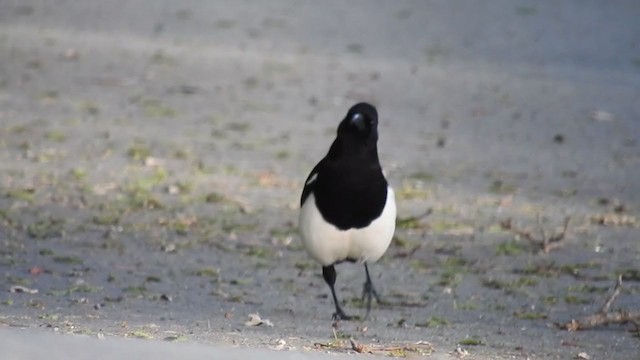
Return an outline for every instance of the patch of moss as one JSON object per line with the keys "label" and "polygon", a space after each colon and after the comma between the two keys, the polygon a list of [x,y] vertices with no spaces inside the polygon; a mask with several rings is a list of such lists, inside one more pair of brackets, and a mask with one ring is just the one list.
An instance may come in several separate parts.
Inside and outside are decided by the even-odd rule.
{"label": "patch of moss", "polygon": [[449,325],[449,321],[443,318],[437,317],[431,317],[424,322],[420,323],[416,323],[417,328],[418,327],[435,328]]}
{"label": "patch of moss", "polygon": [[501,180],[496,180],[491,183],[491,184],[488,189],[492,193],[504,195],[511,194],[515,193],[517,191],[517,187],[514,185],[508,184]]}
{"label": "patch of moss", "polygon": [[50,238],[59,237],[64,235],[64,227],[65,221],[61,218],[47,217],[38,220],[26,226],[26,231],[29,236],[35,239],[43,239]]}
{"label": "patch of moss", "polygon": [[88,100],[86,100],[81,102],[78,106],[79,109],[86,114],[94,116],[99,114],[100,110],[98,106],[95,102]]}
{"label": "patch of moss", "polygon": [[435,175],[431,173],[425,172],[417,172],[409,175],[409,178],[420,181],[427,182],[433,181],[435,179]]}
{"label": "patch of moss", "polygon": [[398,199],[405,200],[425,200],[431,197],[431,191],[415,184],[406,183],[396,191],[396,195]]}
{"label": "patch of moss", "polygon": [[569,292],[590,293],[596,293],[600,294],[605,293],[609,291],[609,287],[600,287],[582,283],[582,284],[573,285],[568,287],[567,291]]}
{"label": "patch of moss", "polygon": [[465,301],[467,302],[463,302],[456,304],[455,308],[461,310],[465,310],[467,311],[474,310],[477,308],[477,304],[475,302],[471,301]]}
{"label": "patch of moss", "polygon": [[498,245],[496,248],[496,255],[513,256],[518,255],[524,252],[525,248],[520,242],[513,240],[511,241],[507,241]]}
{"label": "patch of moss", "polygon": [[70,175],[74,180],[79,181],[84,181],[87,177],[87,172],[84,168],[76,167],[70,170]]}
{"label": "patch of moss", "polygon": [[625,269],[619,269],[616,271],[616,275],[618,275],[622,276],[623,280],[624,281],[629,282],[633,281],[634,282],[640,282],[640,269],[634,268],[629,268]]}
{"label": "patch of moss", "polygon": [[579,297],[575,295],[567,295],[564,297],[564,301],[569,304],[587,304],[591,303],[591,300],[584,298]]}
{"label": "patch of moss", "polygon": [[514,316],[519,319],[530,320],[534,320],[545,319],[549,316],[543,313],[533,312],[516,312],[515,311]]}
{"label": "patch of moss", "polygon": [[130,336],[139,339],[153,339],[153,336],[150,334],[141,330],[137,330],[130,333]]}
{"label": "patch of moss", "polygon": [[164,104],[158,99],[144,99],[141,101],[141,105],[144,116],[151,118],[172,118],[176,117],[178,113],[175,109]]}
{"label": "patch of moss", "polygon": [[204,267],[204,268],[193,270],[188,273],[191,275],[200,277],[219,278],[220,274],[220,273],[219,269],[214,268],[210,267]]}
{"label": "patch of moss", "polygon": [[104,211],[99,214],[94,215],[92,218],[93,223],[97,225],[110,225],[108,226],[117,225],[120,221],[121,212],[117,211],[113,210],[114,211]]}
{"label": "patch of moss", "polygon": [[205,202],[210,203],[220,203],[225,201],[226,199],[227,198],[223,195],[215,192],[210,192],[212,193],[208,193],[205,197]]}
{"label": "patch of moss", "polygon": [[50,249],[45,249],[47,248],[43,249],[42,248],[39,252],[39,255],[44,256],[50,256],[54,254],[54,252]]}
{"label": "patch of moss", "polygon": [[127,151],[127,155],[131,158],[136,161],[142,161],[151,155],[151,150],[149,146],[143,141],[138,139],[134,143]]}
{"label": "patch of moss", "polygon": [[246,254],[248,256],[260,258],[273,258],[274,256],[273,250],[270,249],[270,248],[258,246],[250,246]]}
{"label": "patch of moss", "polygon": [[411,216],[407,217],[398,217],[396,221],[396,227],[399,229],[417,229],[422,227],[421,223],[420,218]]}
{"label": "patch of moss", "polygon": [[146,287],[147,286],[141,285],[139,286],[130,286],[126,287],[123,289],[123,293],[124,293],[131,296],[140,297],[144,297],[145,295],[148,291]]}
{"label": "patch of moss", "polygon": [[484,342],[481,340],[475,337],[471,337],[459,341],[458,343],[459,345],[468,346],[475,346],[484,345]]}
{"label": "patch of moss", "polygon": [[150,61],[151,63],[156,65],[173,66],[177,64],[177,63],[176,59],[166,54],[164,50],[158,50],[151,56]]}
{"label": "patch of moss", "polygon": [[28,188],[30,189],[12,189],[5,192],[5,196],[11,199],[16,200],[24,201],[30,203],[34,202],[35,196],[35,189],[34,189]]}
{"label": "patch of moss", "polygon": [[66,134],[60,131],[56,130],[53,130],[45,132],[44,137],[47,141],[48,140],[60,143],[64,142],[67,138]]}
{"label": "patch of moss", "polygon": [[83,262],[82,258],[72,255],[54,255],[52,259],[54,262],[64,264],[82,264]]}

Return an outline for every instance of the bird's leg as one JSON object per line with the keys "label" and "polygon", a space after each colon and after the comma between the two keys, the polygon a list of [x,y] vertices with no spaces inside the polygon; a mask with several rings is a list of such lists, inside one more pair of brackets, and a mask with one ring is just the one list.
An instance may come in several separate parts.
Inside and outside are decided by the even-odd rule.
{"label": "bird's leg", "polygon": [[333,315],[333,320],[350,320],[354,318],[345,314],[340,305],[335,291],[336,272],[334,266],[330,265],[331,266],[323,266],[322,271],[323,269],[323,275],[324,279],[330,288],[335,306],[336,311]]}
{"label": "bird's leg", "polygon": [[364,263],[366,275],[366,280],[363,287],[362,296],[362,301],[364,301],[366,296],[366,313],[365,318],[368,318],[371,308],[372,297],[375,297],[379,305],[382,302],[380,297],[375,288],[371,280],[369,272],[367,262]]}

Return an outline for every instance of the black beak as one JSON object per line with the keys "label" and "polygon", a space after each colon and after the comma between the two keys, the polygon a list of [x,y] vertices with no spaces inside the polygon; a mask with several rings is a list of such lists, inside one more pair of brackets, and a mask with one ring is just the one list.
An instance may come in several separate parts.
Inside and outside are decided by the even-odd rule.
{"label": "black beak", "polygon": [[353,115],[351,119],[351,123],[358,128],[358,130],[362,131],[366,129],[365,118],[362,114],[358,113],[357,113]]}

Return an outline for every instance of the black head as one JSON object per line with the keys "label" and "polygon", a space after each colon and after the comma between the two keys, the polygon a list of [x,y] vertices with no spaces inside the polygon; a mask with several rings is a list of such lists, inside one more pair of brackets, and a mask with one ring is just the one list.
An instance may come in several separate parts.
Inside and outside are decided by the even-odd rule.
{"label": "black head", "polygon": [[349,110],[346,116],[341,122],[338,128],[338,137],[341,137],[353,139],[357,141],[364,141],[365,143],[376,142],[378,137],[377,127],[378,123],[378,117],[376,108],[370,104],[362,102],[354,105]]}

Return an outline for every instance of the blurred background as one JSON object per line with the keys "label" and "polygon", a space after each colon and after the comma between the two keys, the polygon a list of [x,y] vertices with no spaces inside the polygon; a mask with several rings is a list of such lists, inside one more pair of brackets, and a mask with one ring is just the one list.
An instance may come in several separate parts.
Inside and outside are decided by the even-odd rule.
{"label": "blurred background", "polygon": [[[71,332],[163,339],[175,336],[201,341],[268,346],[274,338],[284,338],[294,348],[313,347],[313,340],[333,338],[329,325],[330,304],[317,267],[302,250],[296,229],[299,194],[305,177],[334,139],[336,126],[353,103],[366,100],[377,106],[380,117],[379,155],[399,199],[398,234],[388,255],[375,270],[382,288],[399,306],[379,309],[379,317],[368,333],[355,325],[344,333],[364,341],[429,340],[450,351],[460,339],[477,338],[492,346],[477,351],[492,354],[573,354],[574,349],[558,347],[556,334],[545,325],[545,319],[567,320],[599,305],[602,291],[574,295],[575,286],[587,284],[606,290],[615,274],[626,274],[631,286],[619,305],[637,304],[640,246],[637,241],[640,194],[640,5],[638,1],[370,1],[137,1],[2,0],[0,4],[0,280],[0,323],[31,327],[49,326]],[[553,233],[568,216],[572,219],[565,247],[543,257],[503,224],[506,219],[533,232],[541,224]],[[520,282],[526,291],[490,288],[494,279],[513,285],[520,281],[519,265],[580,268],[592,275],[551,278],[534,273],[535,282]],[[616,355],[611,336],[631,350],[638,347],[624,330],[575,338],[576,348]],[[356,307],[362,273],[346,266],[339,284],[351,307]],[[266,330],[244,327],[246,315],[258,311],[277,325]],[[529,328],[536,341],[513,334],[503,338],[495,330]]]}

